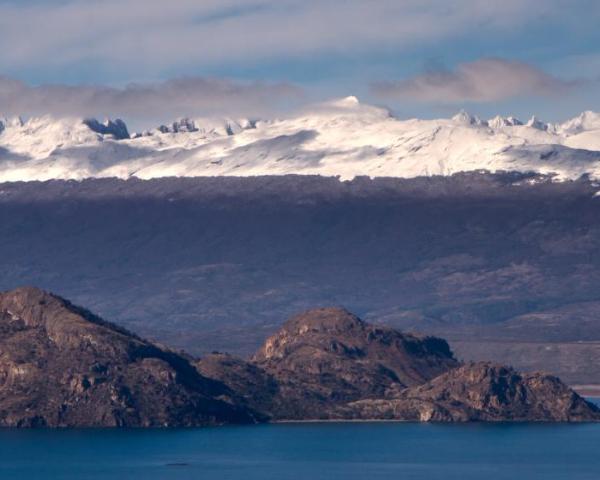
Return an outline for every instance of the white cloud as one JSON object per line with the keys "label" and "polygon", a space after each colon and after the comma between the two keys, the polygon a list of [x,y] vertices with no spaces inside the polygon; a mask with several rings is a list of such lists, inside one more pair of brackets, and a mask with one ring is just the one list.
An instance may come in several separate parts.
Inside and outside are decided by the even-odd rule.
{"label": "white cloud", "polygon": [[258,115],[283,107],[302,98],[302,92],[298,87],[284,83],[276,84],[255,82],[251,83],[240,83],[225,79],[193,77],[172,80],[154,84],[132,84],[122,88],[99,86],[82,86],[52,85],[30,86],[20,81],[5,77],[0,77],[0,113],[7,115],[32,115],[51,114],[55,116],[108,116],[112,117],[119,116],[130,119],[158,118],[169,121],[170,117],[205,115]]}
{"label": "white cloud", "polygon": [[[504,0],[500,3],[475,0],[316,0],[172,0],[165,2],[142,0],[48,0],[43,2],[16,2],[0,4],[0,43],[3,47],[0,69],[14,71],[34,65],[38,68],[67,66],[92,61],[146,76],[183,65],[202,66],[234,62],[252,62],[262,59],[285,58],[335,52],[352,53],[382,48],[403,49],[447,39],[496,34],[511,35],[515,29],[539,18],[569,22],[576,7],[565,9],[564,0],[549,0],[542,2],[525,2],[521,0]],[[599,10],[592,3],[588,10]],[[584,1],[573,0],[570,5]]]}
{"label": "white cloud", "polygon": [[436,103],[486,102],[503,100],[521,96],[553,96],[567,92],[580,83],[579,81],[565,81],[549,74],[533,66],[521,62],[495,58],[485,58],[471,62],[459,64],[455,70],[432,70],[416,76],[393,82],[381,82],[373,85],[373,92],[383,98],[392,99],[402,99],[419,102]]}

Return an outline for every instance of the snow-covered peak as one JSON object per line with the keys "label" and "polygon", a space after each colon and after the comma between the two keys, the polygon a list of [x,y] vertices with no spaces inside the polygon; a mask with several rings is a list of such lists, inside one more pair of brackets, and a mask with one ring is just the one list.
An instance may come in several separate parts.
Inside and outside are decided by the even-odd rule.
{"label": "snow-covered peak", "polygon": [[478,126],[486,124],[478,116],[472,115],[464,110],[462,110],[452,117],[452,121],[459,124],[466,125],[472,125]]}
{"label": "snow-covered peak", "polygon": [[[245,118],[236,120],[227,118],[201,118],[195,119],[185,118],[181,118],[167,125],[161,125],[155,129],[157,133],[168,134],[190,133],[197,132],[202,135],[223,136],[234,135],[244,130],[255,128],[258,121]],[[143,134],[136,134],[135,137],[145,136]],[[153,132],[147,132],[148,136]]]}
{"label": "snow-covered peak", "polygon": [[0,133],[0,147],[13,155],[38,158],[52,155],[58,149],[64,150],[79,146],[93,146],[106,139],[116,141],[130,138],[125,123],[120,120],[107,120],[100,122],[94,119],[68,118],[58,118],[48,115],[44,115],[23,121],[20,117],[16,117],[4,123],[5,127]]}
{"label": "snow-covered peak", "polygon": [[526,126],[540,130],[544,130],[544,131],[548,130],[549,126],[546,123],[539,121],[535,115],[530,118],[530,119],[526,124]]}
{"label": "snow-covered peak", "polygon": [[198,131],[195,121],[189,118],[182,118],[177,120],[169,125],[161,125],[156,129],[162,133],[185,133],[194,132]]}
{"label": "snow-covered peak", "polygon": [[338,118],[355,119],[360,122],[363,121],[378,121],[392,116],[387,108],[361,103],[357,97],[351,96],[342,98],[336,99],[311,105],[305,108],[296,115],[296,118],[327,119]]}
{"label": "snow-covered peak", "polygon": [[515,117],[511,116],[505,117],[498,115],[491,119],[487,123],[492,129],[499,129],[505,127],[519,126],[524,124],[520,120]]}
{"label": "snow-covered peak", "polygon": [[232,120],[234,119],[225,119],[219,127],[212,129],[216,132],[220,134],[233,135],[240,133],[245,130],[255,128],[256,122],[246,119]]}
{"label": "snow-covered peak", "polygon": [[4,117],[0,116],[0,132],[8,128],[18,128],[22,127],[24,123],[21,117],[19,116],[8,117]]}
{"label": "snow-covered peak", "polygon": [[428,175],[448,175],[462,171],[487,170],[531,171],[556,174],[559,179],[577,178],[585,173],[600,180],[600,116],[592,112],[586,112],[561,126],[547,125],[534,118],[525,126],[514,117],[496,117],[486,122],[463,111],[451,119],[419,120],[402,120],[392,116],[387,109],[359,102],[354,96],[307,107],[294,115],[274,120],[183,118],[147,134],[127,137],[125,125],[116,120],[102,122],[74,119],[33,118],[0,131],[0,180],[30,180],[34,179],[104,177],[109,176],[151,178],[169,176],[186,176],[315,174],[352,178],[358,175],[404,177]]}
{"label": "snow-covered peak", "polygon": [[326,107],[328,106],[333,108],[348,109],[354,109],[360,106],[360,100],[355,96],[348,96],[342,98],[336,99],[326,102],[325,102],[320,105]]}
{"label": "snow-covered peak", "polygon": [[489,127],[496,129],[503,127],[508,125],[505,118],[501,116],[498,115],[493,118],[488,120],[488,123]]}
{"label": "snow-covered peak", "polygon": [[589,110],[583,112],[579,115],[559,125],[559,129],[563,132],[569,134],[574,134],[591,130],[600,130],[600,114]]}

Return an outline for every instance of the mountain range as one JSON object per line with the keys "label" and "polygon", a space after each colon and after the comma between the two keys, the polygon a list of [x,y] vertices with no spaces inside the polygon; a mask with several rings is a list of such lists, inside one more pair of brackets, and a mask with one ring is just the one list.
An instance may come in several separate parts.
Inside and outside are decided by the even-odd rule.
{"label": "mountain range", "polygon": [[508,361],[525,370],[549,368],[571,384],[600,384],[600,332],[594,320],[600,311],[598,241],[599,221],[600,114],[589,111],[560,124],[498,116],[486,121],[462,111],[450,119],[400,120],[384,108],[362,104],[353,96],[310,107],[277,120],[185,118],[142,132],[133,133],[123,121],[76,118],[0,118],[0,217],[0,249],[4,257],[0,289],[27,283],[58,291],[147,336],[199,354],[224,347],[236,354],[250,354],[278,325],[278,319],[314,305],[344,304],[364,317],[412,331],[444,335],[462,360]]}
{"label": "mountain range", "polygon": [[275,120],[186,118],[139,133],[131,133],[123,121],[68,118],[36,117],[24,121],[20,118],[0,119],[0,181],[17,181],[103,177],[129,178],[133,176],[143,179],[172,176],[251,176],[292,174],[334,176],[349,180],[357,176],[408,178],[433,175],[446,175],[466,171],[514,171],[553,174],[557,180],[576,179],[584,175],[594,178],[600,177],[600,114],[589,111],[563,123],[545,123],[533,117],[527,122],[511,117],[500,116],[484,121],[463,111],[449,119],[423,120],[399,120],[386,109],[360,103],[356,97],[348,97],[312,106],[285,118]]}

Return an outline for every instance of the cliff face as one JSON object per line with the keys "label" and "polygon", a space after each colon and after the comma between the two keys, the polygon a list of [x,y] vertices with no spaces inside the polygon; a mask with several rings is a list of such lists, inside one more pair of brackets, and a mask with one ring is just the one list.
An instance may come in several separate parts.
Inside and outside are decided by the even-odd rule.
{"label": "cliff face", "polygon": [[228,388],[216,381],[201,376],[184,357],[147,342],[124,330],[106,322],[58,297],[34,288],[21,288],[0,295],[0,426],[49,426],[56,427],[79,426],[187,426],[254,421],[252,414],[244,408],[233,406],[215,398],[228,393]]}

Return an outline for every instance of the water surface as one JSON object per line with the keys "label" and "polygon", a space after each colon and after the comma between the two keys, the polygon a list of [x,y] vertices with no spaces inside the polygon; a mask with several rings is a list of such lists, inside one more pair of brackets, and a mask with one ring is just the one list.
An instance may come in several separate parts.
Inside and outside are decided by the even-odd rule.
{"label": "water surface", "polygon": [[93,479],[237,479],[251,480],[322,479],[426,479],[497,480],[511,478],[534,480],[596,480],[600,478],[600,424],[563,425],[515,424],[489,425],[481,424],[445,425],[399,423],[328,423],[324,424],[288,424],[180,430],[0,430],[0,479]]}

